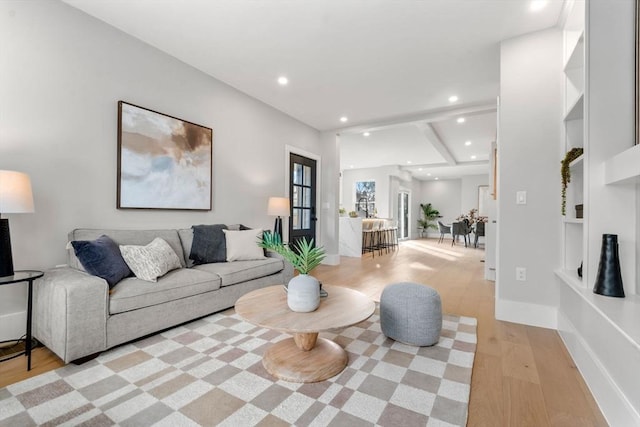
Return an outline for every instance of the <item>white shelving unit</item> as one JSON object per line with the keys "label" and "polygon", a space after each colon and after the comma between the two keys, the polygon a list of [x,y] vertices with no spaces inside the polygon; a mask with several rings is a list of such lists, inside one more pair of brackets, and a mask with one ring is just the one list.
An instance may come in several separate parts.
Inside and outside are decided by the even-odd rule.
{"label": "white shelving unit", "polygon": [[[585,62],[584,1],[575,1],[570,9],[563,31],[564,41],[564,106],[563,127],[564,133],[563,154],[576,147],[585,149],[584,133],[584,115],[585,107],[584,98]],[[585,194],[584,177],[584,163],[585,153],[570,164],[571,180],[567,189],[566,214],[562,217],[563,247],[562,271],[568,276],[574,277],[577,282],[582,283],[577,274],[577,270],[585,258],[585,239],[584,218],[578,218],[575,206],[580,204],[584,205]]]}
{"label": "white shelving unit", "polygon": [[[563,236],[561,268],[555,270],[558,286],[558,330],[572,357],[610,425],[640,425],[640,304],[639,257],[640,219],[640,146],[634,146],[633,110],[634,106],[635,31],[632,19],[625,19],[635,15],[635,2],[631,0],[608,2],[569,0],[567,18],[563,27],[564,39],[564,138],[561,149],[563,154],[574,147],[582,147],[585,153],[571,164],[571,182],[567,192],[567,215],[561,219]],[[599,267],[603,234],[616,234],[626,298],[614,298],[595,294],[593,290]],[[576,218],[573,206],[577,202],[584,203],[584,219]],[[577,267],[583,261],[582,278],[578,277]]]}

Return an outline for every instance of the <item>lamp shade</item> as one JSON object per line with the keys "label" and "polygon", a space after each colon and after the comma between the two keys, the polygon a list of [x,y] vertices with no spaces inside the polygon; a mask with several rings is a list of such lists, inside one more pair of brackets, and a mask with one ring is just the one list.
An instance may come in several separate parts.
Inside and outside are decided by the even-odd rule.
{"label": "lamp shade", "polygon": [[290,208],[289,199],[285,197],[270,197],[268,201],[268,208],[267,213],[272,216],[289,217],[290,215]]}
{"label": "lamp shade", "polygon": [[30,179],[28,175],[20,172],[4,170],[0,170],[0,214],[7,213],[29,213],[34,212],[34,205]]}

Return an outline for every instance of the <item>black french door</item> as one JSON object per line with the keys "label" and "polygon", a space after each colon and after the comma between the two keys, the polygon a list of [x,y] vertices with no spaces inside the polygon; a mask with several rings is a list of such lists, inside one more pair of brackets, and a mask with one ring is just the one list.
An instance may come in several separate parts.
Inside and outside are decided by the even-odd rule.
{"label": "black french door", "polygon": [[295,245],[295,242],[303,238],[309,241],[312,239],[316,242],[316,224],[317,220],[316,213],[316,161],[296,154],[290,153],[290,162],[289,195],[290,198],[291,214],[289,225],[289,241],[290,245]]}

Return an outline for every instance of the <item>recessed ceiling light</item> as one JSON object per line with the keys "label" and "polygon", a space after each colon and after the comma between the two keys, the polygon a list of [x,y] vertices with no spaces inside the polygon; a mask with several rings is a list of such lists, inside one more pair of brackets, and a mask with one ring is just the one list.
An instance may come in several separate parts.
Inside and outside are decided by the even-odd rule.
{"label": "recessed ceiling light", "polygon": [[471,141],[465,141],[465,146],[469,146],[473,143]]}
{"label": "recessed ceiling light", "polygon": [[455,95],[451,95],[453,96],[450,96],[448,100],[450,101],[448,102],[454,102],[458,101],[459,97]]}
{"label": "recessed ceiling light", "polygon": [[435,177],[435,180],[439,180],[439,178],[437,177]]}
{"label": "recessed ceiling light", "polygon": [[464,123],[466,119],[464,117],[460,117],[457,119],[457,123]]}
{"label": "recessed ceiling light", "polygon": [[422,171],[423,169],[424,168],[419,168],[418,171]]}
{"label": "recessed ceiling light", "polygon": [[279,80],[277,80],[280,85],[285,86],[288,84],[288,78],[284,76],[282,76],[277,79]]}
{"label": "recessed ceiling light", "polygon": [[368,132],[365,132],[364,131],[363,136],[367,137],[370,136],[370,133]]}
{"label": "recessed ceiling light", "polygon": [[431,173],[427,173],[427,176],[431,176]]}
{"label": "recessed ceiling light", "polygon": [[348,118],[345,116],[343,116],[339,118],[340,122],[344,123],[348,121]]}
{"label": "recessed ceiling light", "polygon": [[530,4],[530,11],[535,12],[539,11],[546,7],[547,3],[548,5],[548,0],[533,0]]}
{"label": "recessed ceiling light", "polygon": [[353,168],[354,168],[354,165],[351,165],[348,167]]}
{"label": "recessed ceiling light", "polygon": [[474,160],[478,157],[476,155],[472,155],[471,158],[472,159]]}
{"label": "recessed ceiling light", "polygon": [[411,164],[412,162],[413,161],[407,160],[407,164]]}

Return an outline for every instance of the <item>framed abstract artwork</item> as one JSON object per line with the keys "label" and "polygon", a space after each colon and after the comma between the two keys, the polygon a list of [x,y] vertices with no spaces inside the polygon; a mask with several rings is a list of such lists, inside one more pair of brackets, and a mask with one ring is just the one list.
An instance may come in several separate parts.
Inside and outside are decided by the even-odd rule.
{"label": "framed abstract artwork", "polygon": [[117,209],[212,210],[212,129],[119,100],[118,107]]}

